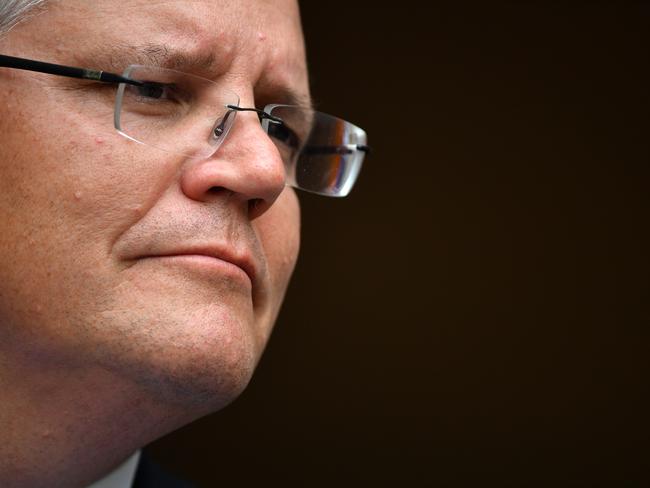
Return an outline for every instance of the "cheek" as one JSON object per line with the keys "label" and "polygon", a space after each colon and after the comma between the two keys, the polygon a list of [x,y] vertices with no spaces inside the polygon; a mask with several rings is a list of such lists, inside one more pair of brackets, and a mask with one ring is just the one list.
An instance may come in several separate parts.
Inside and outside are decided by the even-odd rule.
{"label": "cheek", "polygon": [[262,243],[267,259],[272,288],[278,300],[283,296],[296,263],[300,244],[300,209],[297,196],[292,188],[286,186],[284,190],[267,212],[254,221],[254,225]]}
{"label": "cheek", "polygon": [[18,106],[1,122],[0,151],[0,213],[20,222],[21,226],[33,226],[33,234],[40,234],[46,229],[53,233],[84,240],[86,244],[96,243],[104,245],[143,215],[166,185],[166,169],[174,175],[170,164],[164,160],[155,160],[151,151],[120,136],[112,127],[112,108],[105,106],[82,104],[78,98],[52,89],[37,90],[32,86],[30,91],[41,94],[22,97],[30,102]]}
{"label": "cheek", "polygon": [[[25,88],[15,88],[12,95],[23,102],[13,105],[0,118],[0,257],[0,319],[11,310],[12,316],[28,317],[14,322],[32,323],[31,316],[41,310],[48,310],[52,316],[64,317],[67,309],[86,310],[93,299],[92,290],[104,289],[112,285],[108,280],[111,274],[110,248],[117,237],[144,214],[165,186],[165,167],[173,175],[172,163],[145,157],[146,148],[122,138],[112,129],[111,113],[85,111],[71,99],[62,99],[53,91],[24,82]],[[0,107],[5,101],[5,94],[0,92]]]}

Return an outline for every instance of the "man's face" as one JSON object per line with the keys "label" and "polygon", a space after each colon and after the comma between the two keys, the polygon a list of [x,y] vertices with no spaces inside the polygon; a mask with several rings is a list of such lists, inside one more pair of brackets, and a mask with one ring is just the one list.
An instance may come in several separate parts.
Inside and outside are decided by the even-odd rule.
{"label": "man's face", "polygon": [[[101,368],[123,381],[136,383],[165,402],[206,402],[219,407],[236,396],[247,383],[269,337],[297,257],[299,242],[299,206],[294,190],[284,187],[282,159],[252,112],[240,112],[231,131],[215,155],[201,161],[140,145],[117,134],[112,127],[112,96],[115,86],[23,71],[0,69],[0,339],[21,356],[73,372]],[[214,65],[187,66],[172,62],[165,66],[208,78],[238,94],[243,107],[292,102],[291,95],[308,99],[308,82],[297,6],[294,0],[180,0],[158,1],[126,0],[63,0],[50,3],[47,10],[15,28],[0,46],[4,54],[69,65],[120,72],[130,64],[144,64],[135,51],[200,59],[213,56]]]}

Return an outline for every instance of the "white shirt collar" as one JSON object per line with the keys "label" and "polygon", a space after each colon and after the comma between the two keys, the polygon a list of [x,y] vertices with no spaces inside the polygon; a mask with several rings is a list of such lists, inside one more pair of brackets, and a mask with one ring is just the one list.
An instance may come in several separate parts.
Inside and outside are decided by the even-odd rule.
{"label": "white shirt collar", "polygon": [[135,475],[141,452],[139,449],[134,454],[103,478],[91,484],[86,488],[131,488]]}

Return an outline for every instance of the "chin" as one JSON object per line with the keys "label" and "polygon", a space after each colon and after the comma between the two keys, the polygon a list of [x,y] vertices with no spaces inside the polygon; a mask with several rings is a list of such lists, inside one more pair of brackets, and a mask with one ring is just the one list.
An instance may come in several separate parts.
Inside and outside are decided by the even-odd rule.
{"label": "chin", "polygon": [[140,317],[137,323],[113,324],[113,330],[122,329],[121,333],[96,348],[101,355],[97,358],[103,367],[109,370],[121,380],[125,380],[152,401],[174,408],[186,409],[191,414],[203,415],[222,408],[238,397],[250,381],[261,352],[257,344],[253,317],[234,313],[227,307],[213,307],[191,318],[178,313],[154,317],[159,320],[144,320]]}
{"label": "chin", "polygon": [[207,364],[203,358],[190,355],[189,362],[183,365],[176,363],[167,368],[163,368],[147,371],[149,365],[144,365],[139,376],[132,379],[145,389],[148,396],[161,403],[171,406],[184,408],[201,415],[222,409],[237,398],[243,391],[250,381],[254,370],[255,361],[248,356],[241,355],[236,361],[228,360],[225,365],[222,358],[216,359]]}
{"label": "chin", "polygon": [[81,290],[75,303],[69,304],[53,326],[57,337],[69,337],[59,349],[62,358],[84,370],[95,367],[108,373],[112,391],[140,397],[145,401],[173,411],[186,411],[188,417],[203,415],[222,408],[238,397],[249,383],[270,331],[269,306],[256,310],[248,289],[237,282],[213,273],[206,276],[175,267],[167,267],[148,262],[129,268],[119,275],[119,281],[109,274],[111,286],[100,280],[91,280],[85,290]]}

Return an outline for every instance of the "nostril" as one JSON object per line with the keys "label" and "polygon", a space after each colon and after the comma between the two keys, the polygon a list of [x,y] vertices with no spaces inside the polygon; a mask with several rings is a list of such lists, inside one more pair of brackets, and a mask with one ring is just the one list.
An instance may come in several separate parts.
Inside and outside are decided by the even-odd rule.
{"label": "nostril", "polygon": [[248,208],[249,206],[249,214],[254,213],[258,206],[262,204],[263,200],[259,198],[249,200]]}
{"label": "nostril", "polygon": [[215,195],[221,194],[225,192],[227,190],[223,187],[219,186],[213,186],[208,189],[208,193]]}

